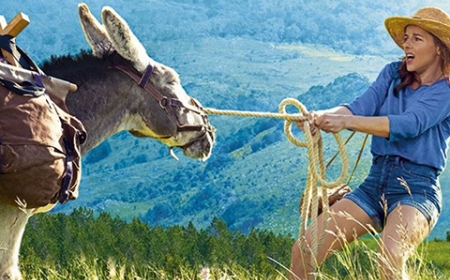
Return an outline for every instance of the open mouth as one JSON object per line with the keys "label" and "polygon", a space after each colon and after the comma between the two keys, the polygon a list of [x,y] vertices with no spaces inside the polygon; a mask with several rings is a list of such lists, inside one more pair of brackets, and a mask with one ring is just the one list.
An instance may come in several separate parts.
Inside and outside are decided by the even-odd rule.
{"label": "open mouth", "polygon": [[407,53],[405,57],[406,57],[406,61],[409,62],[411,62],[415,57],[413,54],[409,53]]}

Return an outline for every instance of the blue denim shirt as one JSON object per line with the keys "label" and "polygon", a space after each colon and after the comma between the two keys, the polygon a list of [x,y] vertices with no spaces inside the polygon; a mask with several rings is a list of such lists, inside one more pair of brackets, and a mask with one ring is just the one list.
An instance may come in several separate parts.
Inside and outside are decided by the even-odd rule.
{"label": "blue denim shirt", "polygon": [[358,97],[349,104],[344,104],[354,115],[365,116],[388,116],[390,125],[390,138],[372,136],[371,151],[373,155],[384,155],[399,156],[416,163],[434,167],[440,171],[444,169],[447,157],[448,143],[450,132],[450,87],[446,80],[440,80],[431,85],[423,85],[415,90],[407,86],[394,96],[394,87],[400,83],[400,75],[398,70],[401,62],[394,62],[385,66],[375,81],[364,94]]}

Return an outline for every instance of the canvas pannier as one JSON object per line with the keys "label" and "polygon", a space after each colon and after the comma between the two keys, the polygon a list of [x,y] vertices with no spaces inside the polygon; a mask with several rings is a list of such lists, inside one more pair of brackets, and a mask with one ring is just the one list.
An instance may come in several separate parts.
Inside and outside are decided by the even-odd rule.
{"label": "canvas pannier", "polygon": [[[56,105],[51,98],[51,93],[48,93],[39,80],[20,84],[0,78],[0,196],[0,200],[23,208],[35,208],[58,202],[63,203],[77,197],[81,173],[81,164],[80,145],[86,140],[86,132],[81,122],[67,112]],[[40,69],[21,51],[23,57],[27,58],[30,69],[39,73]]]}

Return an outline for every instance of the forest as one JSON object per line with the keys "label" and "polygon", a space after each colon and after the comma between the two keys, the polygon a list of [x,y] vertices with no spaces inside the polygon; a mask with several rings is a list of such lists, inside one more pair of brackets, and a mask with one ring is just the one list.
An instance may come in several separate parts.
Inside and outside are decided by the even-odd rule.
{"label": "forest", "polygon": [[[21,253],[21,265],[24,274],[33,274],[37,272],[32,269],[38,269],[52,263],[56,269],[68,267],[81,257],[90,260],[100,259],[105,269],[108,258],[113,258],[117,264],[133,268],[137,274],[144,275],[146,267],[150,265],[175,277],[179,272],[180,266],[196,270],[202,267],[220,267],[237,264],[250,271],[257,271],[263,275],[274,275],[281,267],[270,259],[272,259],[284,264],[288,263],[290,247],[293,242],[291,237],[277,235],[269,231],[253,230],[245,235],[238,231],[231,231],[223,220],[214,218],[209,226],[204,229],[196,229],[191,222],[186,226],[173,226],[166,228],[159,226],[152,226],[136,218],[129,223],[105,213],[95,217],[93,211],[85,208],[75,209],[70,215],[59,214],[53,215],[38,215],[32,218],[24,235]],[[156,275],[152,275],[150,279],[157,279]]]}

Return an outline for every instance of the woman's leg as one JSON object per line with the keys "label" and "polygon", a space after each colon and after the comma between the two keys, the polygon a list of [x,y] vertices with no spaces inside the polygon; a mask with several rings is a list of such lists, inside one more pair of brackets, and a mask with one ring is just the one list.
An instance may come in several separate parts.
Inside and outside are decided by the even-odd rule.
{"label": "woman's leg", "polygon": [[400,279],[404,280],[409,279],[406,273],[406,262],[415,250],[417,246],[429,233],[429,224],[425,216],[418,210],[412,206],[404,205],[399,205],[389,214],[384,228],[381,234],[381,239],[378,250],[379,254],[379,265],[382,279]]}
{"label": "woman's leg", "polygon": [[[319,215],[317,222],[318,226],[317,234],[320,235],[325,232],[323,242],[319,244],[318,253],[316,256],[312,256],[315,261],[320,264],[335,251],[340,249],[346,244],[350,243],[355,239],[369,232],[373,225],[370,217],[356,204],[350,200],[344,198],[334,204],[330,209],[330,219],[326,228],[323,228],[323,214]],[[300,245],[297,240],[292,247],[291,266],[289,279],[303,279],[314,278],[310,273],[314,272],[311,267],[311,255],[309,251],[302,248],[311,246],[311,227],[308,227],[303,238],[306,244]]]}

